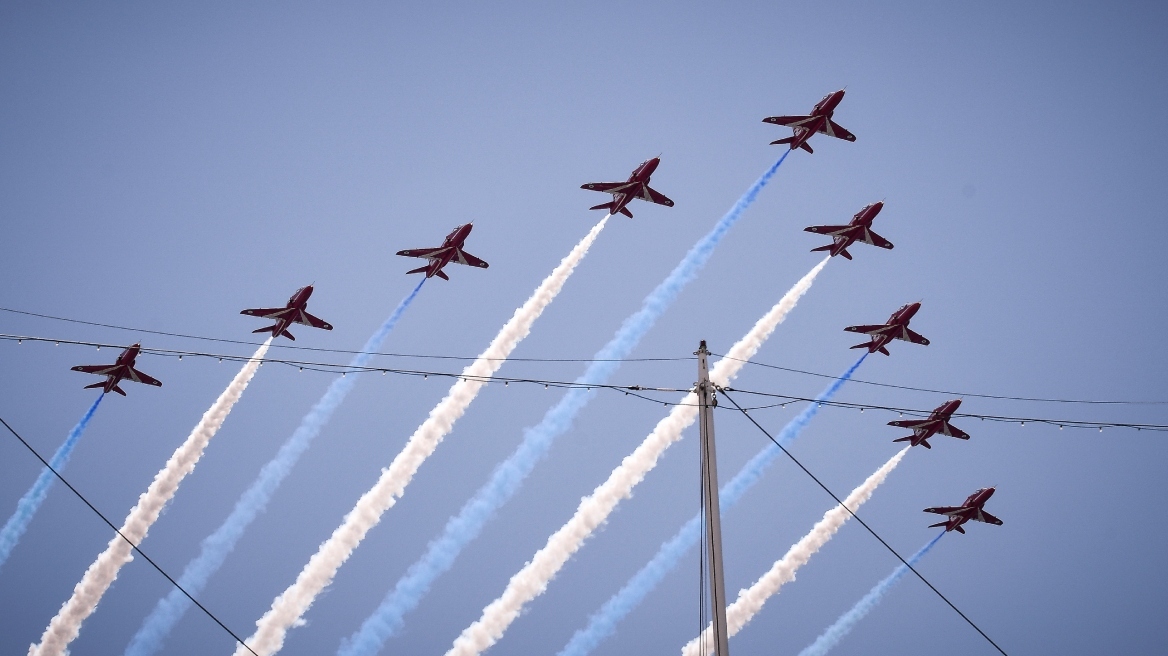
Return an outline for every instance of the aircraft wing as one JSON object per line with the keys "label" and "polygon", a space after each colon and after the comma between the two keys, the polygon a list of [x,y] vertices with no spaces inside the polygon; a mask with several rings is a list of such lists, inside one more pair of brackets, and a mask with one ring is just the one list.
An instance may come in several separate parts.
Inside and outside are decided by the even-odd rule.
{"label": "aircraft wing", "polygon": [[806,227],[804,231],[820,234],[835,236],[846,232],[853,226],[845,225],[824,225],[822,226],[814,226]]}
{"label": "aircraft wing", "polygon": [[764,118],[762,122],[791,127],[800,126],[815,119],[817,117],[806,115],[798,115],[796,116],[777,116]]}
{"label": "aircraft wing", "polygon": [[317,317],[306,312],[302,312],[301,321],[297,322],[316,328],[327,330],[332,330],[333,327],[328,323]]}
{"label": "aircraft wing", "polygon": [[881,324],[879,325],[865,325],[849,326],[844,328],[845,331],[861,333],[871,335],[876,334],[880,334],[892,327],[886,324]]}
{"label": "aircraft wing", "polygon": [[939,514],[950,516],[957,514],[966,509],[962,507],[933,507],[924,509],[924,512]]}
{"label": "aircraft wing", "polygon": [[582,189],[590,190],[614,194],[624,192],[637,183],[627,182],[609,182],[587,183],[581,186]]}
{"label": "aircraft wing", "polygon": [[481,268],[487,268],[490,266],[484,261],[458,248],[456,256],[452,261],[465,265]]}
{"label": "aircraft wing", "polygon": [[103,375],[108,375],[116,373],[120,365],[83,365],[71,367],[71,370],[92,374]]}
{"label": "aircraft wing", "polygon": [[161,387],[162,383],[156,379],[146,374],[131,367],[128,367],[129,371],[126,378],[135,382]]}
{"label": "aircraft wing", "polygon": [[263,318],[281,318],[291,309],[283,306],[283,308],[266,308],[246,309],[240,312],[241,314],[260,317]]}
{"label": "aircraft wing", "polygon": [[973,519],[983,522],[995,525],[1001,525],[1003,524],[1002,520],[982,510]]}
{"label": "aircraft wing", "polygon": [[916,344],[925,345],[929,345],[929,340],[923,336],[905,327],[904,332],[906,336],[906,340]]}
{"label": "aircraft wing", "polygon": [[865,230],[863,242],[882,248],[889,249],[893,249],[893,244],[881,236],[870,230]]}
{"label": "aircraft wing", "polygon": [[659,192],[650,188],[646,185],[644,188],[644,194],[639,197],[642,199],[654,203],[669,207],[674,207],[674,202]]}
{"label": "aircraft wing", "polygon": [[829,119],[823,126],[819,128],[819,132],[851,142],[856,141],[856,137],[846,129]]}
{"label": "aircraft wing", "polygon": [[927,420],[899,420],[888,422],[888,425],[897,427],[908,428],[917,428],[929,424],[931,420],[925,419]]}
{"label": "aircraft wing", "polygon": [[410,249],[399,251],[395,254],[402,256],[421,258],[435,258],[440,256],[445,252],[445,248],[439,247],[440,248],[416,249]]}
{"label": "aircraft wing", "polygon": [[947,422],[944,422],[939,432],[943,435],[959,439],[967,440],[971,438],[968,434]]}

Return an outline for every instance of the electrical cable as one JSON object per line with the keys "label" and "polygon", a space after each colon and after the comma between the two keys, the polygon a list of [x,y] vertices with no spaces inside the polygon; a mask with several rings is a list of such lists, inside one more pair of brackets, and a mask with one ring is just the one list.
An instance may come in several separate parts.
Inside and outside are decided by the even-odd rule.
{"label": "electrical cable", "polygon": [[[269,358],[265,358],[264,363],[280,364],[314,372],[346,375],[350,373],[377,373],[417,377],[459,378],[489,383],[495,382],[540,385],[562,389],[599,389],[623,392],[629,396],[664,406],[691,405],[653,398],[639,392],[687,393],[693,390],[672,387],[586,383],[549,379],[490,376],[476,376],[444,371],[392,368]],[[953,417],[986,420],[1002,423],[1016,423],[1024,426],[1027,422],[1067,428],[1096,429],[1100,431],[1104,428],[1126,428],[1138,431],[1168,432],[1168,424],[1155,424],[1124,422],[1108,422],[967,413],[953,413]],[[823,406],[846,409],[872,410],[890,412],[912,416],[929,416],[931,410],[841,401],[818,401],[809,397],[727,387],[729,391],[783,400],[746,409],[754,410],[785,406],[789,403],[804,402],[816,402]],[[145,348],[139,352],[169,357],[199,357],[238,362],[247,361],[251,356],[191,351]],[[0,334],[0,341],[29,341],[86,346],[124,348],[120,345],[19,335]]]}
{"label": "electrical cable", "polygon": [[[242,340],[228,339],[129,327],[70,318],[0,307],[0,311],[66,322],[125,331],[198,340],[258,347],[261,343]],[[387,357],[473,361],[481,359],[477,357],[383,352],[377,352],[372,355]],[[301,346],[280,342],[271,344],[273,348],[354,355],[365,352],[351,350]],[[585,358],[513,358],[509,361],[540,362],[587,362],[610,361]],[[629,358],[621,361],[629,362],[684,361],[696,359],[692,356],[671,358]],[[64,342],[66,340],[50,340]]]}
{"label": "electrical cable", "polygon": [[229,634],[240,644],[255,656],[260,656],[222,621],[188,592],[173,578],[135,544],[131,541],[99,510],[67,480],[18,433],[0,416],[0,423],[11,433],[66,486],[141,556],[192,602]]}
{"label": "electrical cable", "polygon": [[827,493],[887,549],[922,581],[996,649],[1004,656],[1007,656],[1006,652],[995,642],[975,623],[959,609],[919,572],[910,564],[873,529],[849,508],[845,505],[841,499],[833,492],[817,477],[813,474],[783,446],[726,392],[726,388],[719,388],[727,399],[753,424],[762,432],[793,462]]}

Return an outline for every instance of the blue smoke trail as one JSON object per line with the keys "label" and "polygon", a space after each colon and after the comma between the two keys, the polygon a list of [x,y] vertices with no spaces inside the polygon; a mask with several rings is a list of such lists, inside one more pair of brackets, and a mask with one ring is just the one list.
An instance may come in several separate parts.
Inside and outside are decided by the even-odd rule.
{"label": "blue smoke trail", "polygon": [[[31,487],[18,502],[16,510],[0,531],[0,569],[3,566],[35,515],[56,480],[56,475],[48,468],[44,468]],[[104,392],[93,403],[80,420],[69,433],[65,441],[54,454],[50,462],[52,468],[59,472],[65,467],[79,439],[104,397]]]}
{"label": "blue smoke trail", "polygon": [[[222,564],[250,524],[265,507],[279,486],[355,385],[359,377],[340,376],[334,379],[322,397],[303,418],[297,429],[281,446],[276,456],[263,467],[257,478],[238,500],[231,513],[221,526],[203,540],[199,555],[186,566],[179,580],[180,586],[196,596]],[[125,656],[147,656],[158,652],[168,634],[191,606],[191,601],[176,588],[159,601],[133,637],[125,652]],[[379,349],[405,311],[415,299],[427,278],[423,277],[416,286],[399,304],[351,361],[350,367],[364,367]]]}
{"label": "blue smoke trail", "polygon": [[[576,632],[565,647],[559,652],[559,656],[584,656],[615,632],[616,625],[636,607],[677,564],[686,552],[699,541],[701,532],[701,515],[691,518],[674,537],[662,545],[657,554],[590,618],[585,628]],[[720,507],[723,512],[735,505],[750,488],[759,480],[766,469],[782,452],[778,446],[770,444],[744,465],[738,473],[720,490]],[[821,402],[830,400],[853,374],[867,356],[866,352],[838,378],[819,394],[816,399],[780,431],[777,440],[784,448],[794,440],[817,413]]]}
{"label": "blue smoke trail", "polygon": [[[556,438],[569,429],[576,415],[595,396],[595,391],[577,388],[569,391],[545,415],[539,425],[526,431],[521,445],[509,458],[496,467],[490,479],[447,524],[442,535],[431,542],[425,554],[415,562],[356,633],[341,644],[338,653],[344,656],[371,655],[380,650],[386,640],[401,627],[404,615],[415,607],[437,577],[449,569],[465,545],[476,538],[487,521],[518,489],[537,463],[547,452]],[[697,242],[675,268],[644,300],[641,309],[626,319],[612,339],[594,356],[595,360],[575,382],[583,384],[603,383],[620,365],[619,361],[628,355],[689,282],[696,277],[724,236],[753,202],[778,169],[790,151],[786,151],[747,191],[709,233]]]}
{"label": "blue smoke trail", "polygon": [[[874,608],[901,578],[910,571],[908,566],[901,564],[886,578],[880,582],[871,590],[851,609],[844,614],[809,646],[800,652],[799,656],[822,656],[839,643],[851,630],[854,626]],[[945,534],[944,530],[908,559],[909,565],[914,565],[935,546]]]}

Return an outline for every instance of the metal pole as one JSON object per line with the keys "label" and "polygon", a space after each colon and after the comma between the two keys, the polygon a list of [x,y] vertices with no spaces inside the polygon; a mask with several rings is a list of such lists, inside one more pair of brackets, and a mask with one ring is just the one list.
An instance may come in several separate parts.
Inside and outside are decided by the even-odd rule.
{"label": "metal pole", "polygon": [[706,520],[709,539],[707,554],[710,581],[715,653],[719,656],[729,656],[726,611],[727,604],[724,581],[721,536],[719,494],[713,415],[713,409],[717,404],[715,389],[709,378],[707,359],[709,352],[703,339],[696,354],[698,358],[699,378],[696,390],[698,399],[701,452],[702,489],[706,510]]}

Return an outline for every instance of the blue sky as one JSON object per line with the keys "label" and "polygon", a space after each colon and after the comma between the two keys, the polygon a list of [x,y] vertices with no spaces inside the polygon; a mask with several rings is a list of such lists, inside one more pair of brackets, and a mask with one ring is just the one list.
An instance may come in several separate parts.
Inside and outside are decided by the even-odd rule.
{"label": "blue sky", "polygon": [[[428,283],[385,347],[392,352],[474,356],[591,224],[602,196],[578,189],[582,182],[623,179],[642,159],[663,154],[653,182],[677,207],[633,204],[634,220],[616,217],[515,356],[587,359],[780,152],[767,143],[787,134],[761,118],[806,112],[827,91],[848,88],[835,119],[859,137],[854,144],[815,138],[816,154],[796,153],[633,357],[688,357],[702,338],[721,353],[819,259],[805,225],[844,222],[867,202],[887,200],[875,227],[896,249],[852,248],[855,261],[832,261],[757,360],[834,375],[855,359],[844,325],[878,322],[903,303],[924,299],[912,326],[933,340],[928,348],[899,343],[858,370],[858,379],[961,392],[1075,399],[1165,400],[1164,218],[1168,14],[1155,3],[976,4],[544,3],[319,6],[302,3],[43,4],[0,7],[0,306],[141,328],[242,340],[258,325],[238,310],[281,303],[296,287],[316,282],[310,308],[337,329],[297,331],[297,345],[357,349],[415,283],[396,250],[435,245],[457,223],[476,221],[467,249],[492,264]],[[1156,519],[1168,448],[1160,434],[992,424],[965,420],[970,443],[942,439],[910,453],[862,512],[902,554],[912,553],[933,535],[921,507],[957,503],[978,486],[998,485],[990,509],[1006,523],[944,538],[920,568],[1010,653],[1153,652],[1165,643],[1168,531]],[[363,380],[201,598],[227,623],[245,634],[447,389],[446,382],[385,376]],[[289,639],[285,654],[331,654],[559,394],[516,385],[487,388]],[[653,428],[663,408],[621,396],[601,395],[411,617],[390,650],[442,652],[591,489]],[[696,509],[697,450],[687,435],[493,650],[497,654],[554,652]],[[121,518],[237,369],[231,363],[143,356],[140,367],[166,383],[103,402],[66,473],[110,517]],[[169,570],[180,570],[329,383],[328,375],[265,366],[142,547]],[[0,652],[21,653],[40,633],[110,535],[87,508],[57,486],[0,575]],[[736,652],[796,653],[895,565],[860,526],[847,526],[732,644]],[[94,398],[71,365],[104,362],[110,350],[0,342],[0,414],[46,454],[54,450]],[[728,591],[747,586],[807,530],[832,502],[790,463],[782,463],[724,520]],[[906,579],[836,653],[985,654],[990,647],[920,583]],[[842,495],[897,449],[884,413],[824,410],[795,446],[796,455]],[[697,633],[696,554],[623,624],[605,650],[670,652]],[[75,643],[75,653],[119,653],[168,584],[139,559],[125,569]],[[0,314],[0,332],[245,354],[249,349]],[[992,414],[1167,423],[1163,406],[1098,407],[966,399],[963,410]],[[724,478],[765,445],[758,431],[726,411],[717,419]],[[174,633],[167,654],[227,653],[231,640],[207,618],[191,612]],[[0,502],[14,505],[40,470],[23,446],[0,438]],[[626,363],[616,381],[682,387],[693,382],[693,362]],[[750,367],[736,387],[812,396],[822,379]],[[851,384],[844,400],[930,409],[951,397]],[[500,374],[572,379],[582,364],[512,362]],[[758,412],[776,431],[798,410]],[[385,364],[454,368],[453,364],[386,358]]]}

